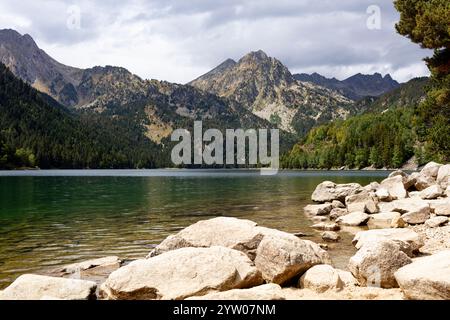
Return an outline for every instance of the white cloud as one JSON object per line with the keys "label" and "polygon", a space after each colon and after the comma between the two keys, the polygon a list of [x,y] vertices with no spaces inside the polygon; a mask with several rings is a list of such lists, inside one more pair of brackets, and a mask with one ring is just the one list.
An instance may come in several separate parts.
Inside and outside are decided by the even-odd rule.
{"label": "white cloud", "polygon": [[[399,18],[390,0],[348,0],[344,1],[316,0],[209,0],[134,0],[125,2],[117,0],[98,1],[76,0],[64,1],[2,0],[0,7],[0,26],[15,28],[20,32],[31,34],[40,46],[56,59],[66,64],[81,67],[106,64],[123,66],[144,78],[153,78],[183,83],[193,79],[228,58],[238,59],[247,52],[260,49],[279,59],[295,72],[318,72],[328,76],[343,78],[356,73],[391,73],[396,80],[405,81],[412,77],[427,74],[427,70],[421,59],[430,54],[396,33],[393,26]],[[382,19],[381,30],[368,30],[366,26],[367,15],[366,8],[373,4],[380,6]],[[66,26],[68,16],[67,8],[73,5],[79,6],[81,11],[81,30],[70,30]]]}

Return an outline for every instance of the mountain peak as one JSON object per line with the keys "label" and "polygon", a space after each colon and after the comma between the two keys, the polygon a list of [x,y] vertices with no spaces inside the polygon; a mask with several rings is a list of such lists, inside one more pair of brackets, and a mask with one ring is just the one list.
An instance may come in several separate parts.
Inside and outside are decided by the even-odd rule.
{"label": "mountain peak", "polygon": [[250,60],[255,60],[264,61],[270,59],[268,55],[262,50],[257,50],[259,51],[253,51],[244,56],[241,60],[241,61]]}

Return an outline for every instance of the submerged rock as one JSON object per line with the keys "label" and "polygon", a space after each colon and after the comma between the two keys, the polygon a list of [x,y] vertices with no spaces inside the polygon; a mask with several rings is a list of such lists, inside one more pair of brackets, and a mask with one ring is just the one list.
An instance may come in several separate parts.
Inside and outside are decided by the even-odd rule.
{"label": "submerged rock", "polygon": [[323,232],[321,236],[324,241],[331,242],[336,242],[340,240],[340,237],[338,233],[331,231],[325,231],[327,232]]}
{"label": "submerged rock", "polygon": [[12,284],[1,292],[0,293],[0,300],[87,300],[96,299],[95,293],[97,286],[95,282],[82,280],[61,278],[30,274],[25,274],[16,279]]}
{"label": "submerged rock", "polygon": [[340,230],[340,226],[336,223],[331,223],[322,222],[315,224],[311,227],[314,229],[325,231],[338,231]]}

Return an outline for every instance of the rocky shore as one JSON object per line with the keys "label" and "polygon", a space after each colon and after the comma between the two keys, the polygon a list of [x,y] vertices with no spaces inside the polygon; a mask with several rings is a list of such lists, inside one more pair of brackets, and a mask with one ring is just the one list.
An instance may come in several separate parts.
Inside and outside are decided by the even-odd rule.
{"label": "rocky shore", "polygon": [[313,204],[298,209],[312,219],[312,228],[320,231],[324,242],[342,242],[341,232],[356,231],[352,242],[358,252],[348,260],[348,270],[341,270],[334,267],[325,246],[303,239],[301,234],[292,234],[260,226],[250,220],[222,217],[200,221],[167,238],[150,252],[146,258],[133,261],[123,261],[116,257],[107,257],[78,263],[55,270],[49,275],[22,275],[0,293],[0,299],[107,299],[111,300],[128,299],[253,300],[316,299],[450,299],[450,166],[430,162],[419,172],[408,174],[398,170],[380,183],[373,182],[365,187],[355,183],[337,184],[327,181],[318,185],[312,196]]}

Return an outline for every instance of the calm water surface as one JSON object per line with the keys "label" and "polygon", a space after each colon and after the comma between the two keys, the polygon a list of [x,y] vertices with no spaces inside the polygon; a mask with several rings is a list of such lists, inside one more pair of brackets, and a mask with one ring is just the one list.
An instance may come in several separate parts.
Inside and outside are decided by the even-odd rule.
{"label": "calm water surface", "polygon": [[[320,241],[320,233],[309,228],[312,223],[304,216],[302,208],[310,202],[310,196],[316,185],[325,180],[330,180],[338,183],[357,182],[364,185],[372,181],[381,181],[389,172],[344,172],[286,171],[274,176],[260,176],[258,171],[216,170],[57,170],[53,171],[28,171],[0,172],[0,288],[4,287],[22,273],[41,272],[76,261],[116,254],[122,258],[141,258],[167,236],[199,220],[220,216],[228,216],[250,219],[262,225],[290,232],[304,232],[311,236],[307,239]],[[335,264],[343,268],[355,250],[350,244],[351,234],[342,233],[343,239],[339,244],[331,244],[329,250]]]}

